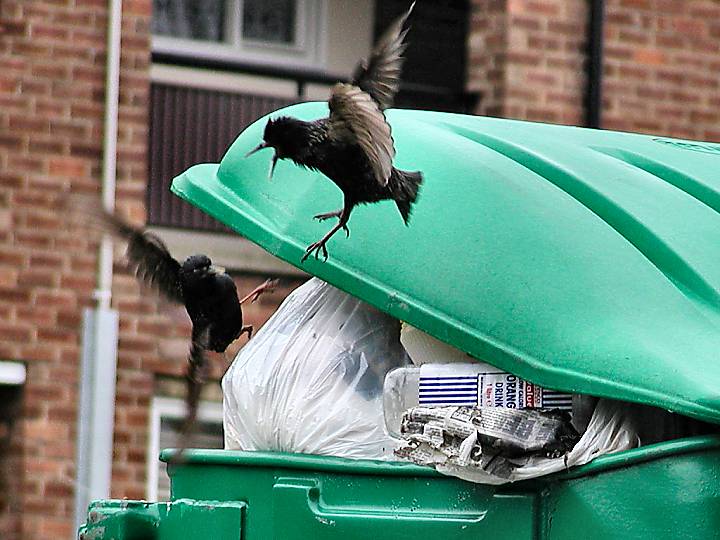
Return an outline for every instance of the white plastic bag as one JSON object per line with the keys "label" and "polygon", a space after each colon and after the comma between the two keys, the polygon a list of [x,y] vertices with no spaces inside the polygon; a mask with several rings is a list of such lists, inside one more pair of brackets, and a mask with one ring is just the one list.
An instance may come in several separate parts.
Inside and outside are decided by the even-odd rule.
{"label": "white plastic bag", "polygon": [[360,459],[393,459],[393,441],[384,431],[382,393],[384,375],[391,369],[408,364],[409,360],[399,341],[399,322],[387,315],[314,277],[291,293],[272,317],[238,354],[223,379],[225,447],[229,449],[282,451],[336,456]]}

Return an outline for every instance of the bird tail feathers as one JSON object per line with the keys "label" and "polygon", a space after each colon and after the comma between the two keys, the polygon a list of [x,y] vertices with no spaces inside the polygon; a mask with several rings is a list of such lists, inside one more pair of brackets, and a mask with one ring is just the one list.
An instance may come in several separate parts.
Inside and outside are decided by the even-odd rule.
{"label": "bird tail feathers", "polygon": [[209,337],[209,330],[205,329],[199,336],[194,336],[190,349],[185,375],[186,382],[185,417],[179,431],[179,435],[177,443],[177,452],[172,461],[177,462],[183,461],[184,450],[191,445],[196,423],[201,391],[207,379],[208,365],[206,354]]}
{"label": "bird tail feathers", "polygon": [[397,174],[391,175],[391,189],[393,193],[393,197],[406,225],[408,224],[411,212],[412,206],[417,200],[419,188],[423,181],[423,177],[422,173],[418,171],[412,172],[396,170]]}

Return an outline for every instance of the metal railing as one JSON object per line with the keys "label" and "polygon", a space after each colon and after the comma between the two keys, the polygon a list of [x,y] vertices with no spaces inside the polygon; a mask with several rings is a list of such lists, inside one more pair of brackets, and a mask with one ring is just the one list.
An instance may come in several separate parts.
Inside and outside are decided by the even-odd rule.
{"label": "metal railing", "polygon": [[[219,162],[229,146],[243,129],[258,118],[272,111],[303,99],[306,84],[333,84],[342,78],[328,73],[304,69],[222,61],[189,59],[185,57],[155,53],[152,61],[157,64],[168,64],[274,78],[281,82],[294,81],[297,92],[295,98],[211,90],[161,82],[152,82],[150,97],[149,185],[148,196],[149,224],[153,225],[210,231],[227,232],[228,228],[171,194],[169,190],[173,178],[194,164],[206,162]],[[470,112],[474,109],[477,95],[457,92],[449,88],[407,83],[402,85],[396,100],[399,107],[431,109],[458,112]]]}

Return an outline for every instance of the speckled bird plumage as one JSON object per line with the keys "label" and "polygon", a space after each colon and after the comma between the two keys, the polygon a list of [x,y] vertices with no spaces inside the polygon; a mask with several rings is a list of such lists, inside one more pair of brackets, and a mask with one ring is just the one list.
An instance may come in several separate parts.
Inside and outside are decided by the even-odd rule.
{"label": "speckled bird plumage", "polygon": [[271,176],[277,159],[289,159],[297,165],[323,173],[342,190],[344,197],[343,209],[314,216],[318,221],[338,217],[338,223],[322,239],[308,247],[302,261],[314,252],[317,259],[321,250],[327,259],[326,243],[341,227],[349,235],[347,223],[353,208],[358,205],[392,199],[396,204],[406,225],[423,179],[421,172],[410,172],[397,169],[392,165],[395,153],[390,125],[386,121],[383,111],[390,106],[398,88],[407,31],[403,27],[413,8],[414,2],[408,11],[396,20],[379,40],[367,61],[363,61],[357,66],[351,83],[338,83],[333,87],[329,101],[330,117],[308,122],[286,116],[269,119],[263,134],[263,142],[247,155],[265,148],[274,148],[275,154],[272,159]]}
{"label": "speckled bird plumage", "polygon": [[256,299],[260,294],[274,286],[275,282],[270,279],[242,299],[238,298],[236,285],[231,277],[213,267],[210,258],[201,254],[190,256],[182,263],[173,258],[163,241],[156,235],[127,223],[117,216],[101,210],[96,202],[82,198],[68,199],[67,208],[73,221],[104,233],[113,235],[127,242],[126,256],[129,268],[141,283],[155,290],[167,301],[184,306],[192,322],[191,346],[185,376],[188,387],[186,397],[186,417],[181,430],[182,437],[181,446],[185,445],[187,437],[193,428],[196,417],[200,391],[207,377],[208,363],[205,355],[206,351],[223,353],[231,343],[246,332],[250,338],[253,328],[243,324],[242,304],[246,301]]}

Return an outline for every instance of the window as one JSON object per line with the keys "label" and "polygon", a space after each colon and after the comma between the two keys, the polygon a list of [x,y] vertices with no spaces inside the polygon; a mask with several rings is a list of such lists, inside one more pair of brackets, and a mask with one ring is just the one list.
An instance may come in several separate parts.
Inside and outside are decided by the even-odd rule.
{"label": "window", "polygon": [[268,43],[277,43],[287,45],[291,45],[295,43],[296,30],[295,26],[297,2],[293,0],[246,0],[243,2],[242,35],[243,39],[252,40]]}
{"label": "window", "polygon": [[[25,365],[18,362],[0,361],[0,523],[13,524],[16,509],[22,508],[24,476],[20,471],[24,471],[24,454],[19,443],[23,435],[22,428],[23,394],[25,379]],[[12,538],[12,524],[10,529],[5,529],[0,524],[0,531],[7,530]]]}
{"label": "window", "polygon": [[322,67],[321,40],[326,0],[153,0],[153,51],[173,55],[242,62],[287,65],[300,65],[317,68]]}
{"label": "window", "polygon": [[[150,501],[167,501],[170,497],[170,485],[166,470],[166,463],[158,461],[158,455],[162,449],[176,447],[180,428],[184,417],[185,409],[184,401],[178,398],[155,397],[152,402],[148,452],[148,467],[146,497]],[[190,446],[194,448],[224,448],[224,441],[222,419],[222,403],[205,402],[200,404],[195,434]]]}

